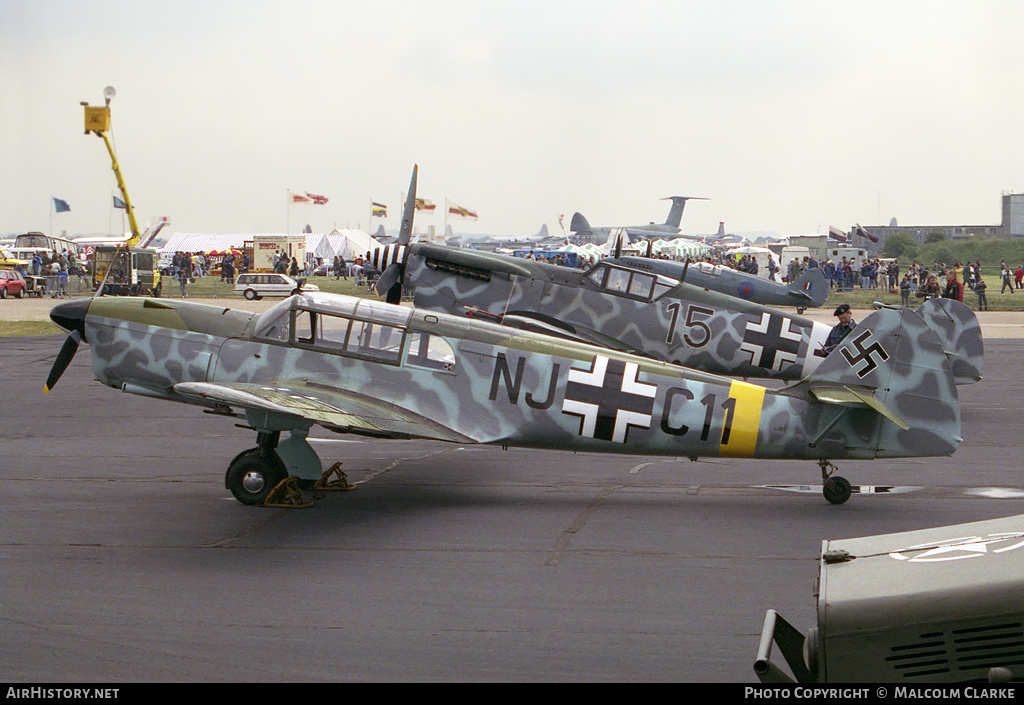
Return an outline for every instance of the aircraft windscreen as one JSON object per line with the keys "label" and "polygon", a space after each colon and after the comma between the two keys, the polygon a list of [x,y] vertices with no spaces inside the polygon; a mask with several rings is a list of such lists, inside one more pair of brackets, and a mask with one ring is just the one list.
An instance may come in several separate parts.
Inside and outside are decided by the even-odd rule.
{"label": "aircraft windscreen", "polygon": [[254,331],[254,337],[263,338],[283,342],[289,341],[290,316],[291,302],[289,298],[272,307],[259,316]]}

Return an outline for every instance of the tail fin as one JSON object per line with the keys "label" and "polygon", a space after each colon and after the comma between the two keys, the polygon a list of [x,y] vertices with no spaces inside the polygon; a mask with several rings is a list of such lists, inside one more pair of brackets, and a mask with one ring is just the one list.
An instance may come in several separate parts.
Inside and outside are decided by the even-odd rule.
{"label": "tail fin", "polygon": [[829,293],[829,284],[820,268],[807,268],[795,281],[790,284],[788,289],[790,297],[793,301],[793,305],[800,307],[819,307],[825,302]]}
{"label": "tail fin", "polygon": [[869,315],[847,337],[805,380],[792,387],[794,391],[801,388],[817,401],[836,408],[836,414],[819,413],[810,446],[819,448],[822,456],[869,457],[918,457],[951,455],[960,444],[961,420],[958,395],[951,367],[939,339],[923,318],[911,310],[897,307],[884,307]]}
{"label": "tail fin", "polygon": [[673,196],[661,200],[672,200],[672,205],[669,214],[664,224],[678,229],[680,227],[681,219],[687,200],[709,200],[701,197]]}
{"label": "tail fin", "polygon": [[570,225],[570,232],[583,233],[591,232],[592,228],[586,218],[580,212],[575,212],[572,217]]}
{"label": "tail fin", "polygon": [[916,311],[927,323],[937,335],[950,362],[956,384],[971,384],[981,380],[984,366],[984,345],[979,321],[969,306],[953,299],[933,298],[921,305]]}

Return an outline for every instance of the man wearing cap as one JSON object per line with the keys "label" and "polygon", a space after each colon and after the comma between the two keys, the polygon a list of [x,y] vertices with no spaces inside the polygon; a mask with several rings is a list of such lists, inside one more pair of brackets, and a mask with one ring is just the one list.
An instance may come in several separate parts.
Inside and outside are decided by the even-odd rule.
{"label": "man wearing cap", "polygon": [[852,314],[849,304],[844,303],[835,308],[834,315],[839,318],[839,323],[832,328],[824,344],[824,351],[827,355],[834,350],[856,326],[856,322],[853,321]]}

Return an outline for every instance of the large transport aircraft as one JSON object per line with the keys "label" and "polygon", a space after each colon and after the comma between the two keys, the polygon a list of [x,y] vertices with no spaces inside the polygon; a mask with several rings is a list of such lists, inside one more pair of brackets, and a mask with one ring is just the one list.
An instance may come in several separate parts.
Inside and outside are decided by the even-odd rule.
{"label": "large transport aircraft", "polygon": [[675,237],[680,236],[692,239],[703,239],[698,237],[682,236],[680,229],[681,219],[687,200],[708,200],[700,197],[680,196],[673,196],[661,200],[672,200],[670,211],[664,223],[651,223],[644,225],[611,227],[607,226],[591,226],[587,219],[579,212],[575,212],[570,222],[570,231],[592,242],[601,243],[614,240],[622,236],[629,237],[629,242],[656,237]]}

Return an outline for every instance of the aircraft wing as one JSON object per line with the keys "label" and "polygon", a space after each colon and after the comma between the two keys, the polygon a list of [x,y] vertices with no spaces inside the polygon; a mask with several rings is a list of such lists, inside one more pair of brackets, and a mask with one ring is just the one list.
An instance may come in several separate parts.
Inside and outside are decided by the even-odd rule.
{"label": "aircraft wing", "polygon": [[476,443],[472,439],[428,418],[369,396],[350,391],[295,380],[271,385],[232,383],[183,382],[174,385],[174,391],[182,396],[206,404],[225,405],[310,420],[334,431],[388,438],[421,438],[462,443]]}
{"label": "aircraft wing", "polygon": [[540,314],[523,311],[505,313],[500,319],[500,323],[507,326],[599,346],[613,350],[647,356],[644,352],[626,344],[618,339],[600,332],[575,323],[569,324],[555,320]]}

